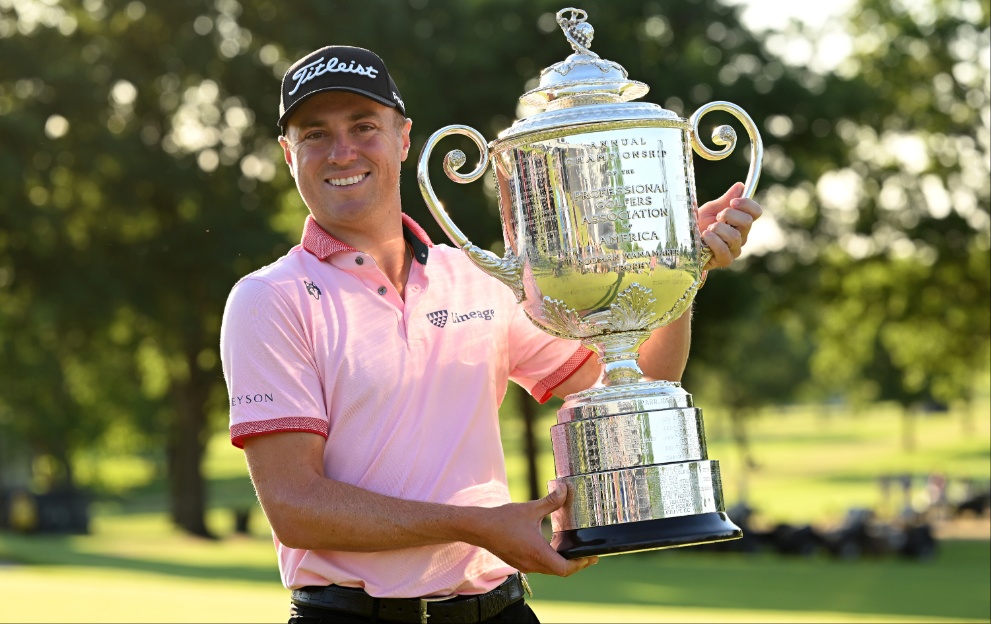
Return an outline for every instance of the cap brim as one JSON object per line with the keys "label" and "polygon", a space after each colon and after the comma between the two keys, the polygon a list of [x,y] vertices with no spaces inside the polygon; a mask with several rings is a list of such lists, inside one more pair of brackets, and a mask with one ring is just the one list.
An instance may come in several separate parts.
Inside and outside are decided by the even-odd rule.
{"label": "cap brim", "polygon": [[405,110],[395,102],[364,90],[356,88],[344,86],[331,86],[312,91],[292,104],[280,117],[278,123],[280,129],[285,130],[286,123],[296,109],[304,102],[314,95],[325,92],[334,91],[344,91],[354,93],[362,96],[388,107],[396,109],[405,116]]}

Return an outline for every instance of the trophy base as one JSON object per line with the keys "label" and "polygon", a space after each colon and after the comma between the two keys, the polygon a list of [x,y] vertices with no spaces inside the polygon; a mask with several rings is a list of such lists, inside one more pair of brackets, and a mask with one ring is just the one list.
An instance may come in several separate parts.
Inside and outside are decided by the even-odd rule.
{"label": "trophy base", "polygon": [[551,546],[566,559],[594,556],[601,556],[693,545],[737,539],[742,537],[743,531],[732,522],[724,511],[698,514],[560,531],[553,533]]}

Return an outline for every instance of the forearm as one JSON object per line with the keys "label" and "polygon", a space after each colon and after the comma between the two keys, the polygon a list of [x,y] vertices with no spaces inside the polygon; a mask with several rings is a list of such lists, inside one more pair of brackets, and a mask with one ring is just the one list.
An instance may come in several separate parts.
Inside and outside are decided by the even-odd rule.
{"label": "forearm", "polygon": [[387,496],[325,477],[322,462],[325,441],[320,436],[301,432],[284,432],[253,437],[245,440],[245,454],[251,479],[263,509],[278,540],[288,547],[311,550],[331,550],[361,552],[388,550],[459,541],[479,544],[484,538],[480,529],[488,520],[485,508],[455,506],[406,500]]}
{"label": "forearm", "polygon": [[478,524],[479,509],[407,500],[382,495],[364,489],[315,475],[299,488],[284,488],[281,493],[261,498],[262,506],[280,542],[292,548],[360,552],[373,552],[460,541],[475,541],[471,529]]}
{"label": "forearm", "polygon": [[295,549],[373,552],[455,542],[463,542],[485,549],[517,569],[566,576],[594,562],[595,558],[566,560],[550,548],[540,532],[540,520],[565,503],[565,490],[561,488],[543,499],[526,503],[509,503],[494,507],[467,507],[405,500],[384,495],[326,478],[322,467],[323,439],[311,433],[283,432],[247,438],[244,446],[250,474],[262,506],[279,542]]}
{"label": "forearm", "polygon": [[672,381],[680,381],[686,366],[690,349],[691,333],[691,311],[690,309],[672,323],[654,331],[651,336],[639,349],[640,357],[638,363],[646,376],[656,379]]}

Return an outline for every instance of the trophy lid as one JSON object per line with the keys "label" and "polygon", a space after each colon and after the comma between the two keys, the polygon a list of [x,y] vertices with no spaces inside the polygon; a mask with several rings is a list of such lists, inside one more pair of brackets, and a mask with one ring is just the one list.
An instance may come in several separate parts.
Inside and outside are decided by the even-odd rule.
{"label": "trophy lid", "polygon": [[518,121],[498,136],[501,140],[531,132],[580,123],[625,119],[679,119],[675,113],[649,103],[627,104],[646,94],[650,89],[645,83],[630,79],[626,70],[619,64],[602,58],[589,49],[595,30],[588,24],[586,11],[567,7],[556,14],[557,21],[574,52],[564,60],[544,69],[541,73],[539,86],[519,97],[521,103],[542,111]]}
{"label": "trophy lid", "polygon": [[628,72],[619,64],[602,58],[588,48],[595,33],[593,27],[586,21],[587,15],[582,9],[567,8],[557,12],[556,19],[575,52],[562,61],[542,70],[539,86],[520,97],[520,101],[529,106],[551,110],[587,104],[624,102],[640,98],[648,92],[649,88],[646,84],[628,78]]}

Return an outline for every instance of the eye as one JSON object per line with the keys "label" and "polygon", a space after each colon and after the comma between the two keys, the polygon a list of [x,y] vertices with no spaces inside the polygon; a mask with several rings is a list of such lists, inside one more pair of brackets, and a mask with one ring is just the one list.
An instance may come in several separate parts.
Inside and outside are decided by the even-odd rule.
{"label": "eye", "polygon": [[325,132],[321,130],[314,130],[304,135],[303,140],[305,141],[318,140],[326,136]]}
{"label": "eye", "polygon": [[366,133],[374,131],[377,128],[372,124],[368,123],[364,123],[356,126],[356,131],[360,133]]}

